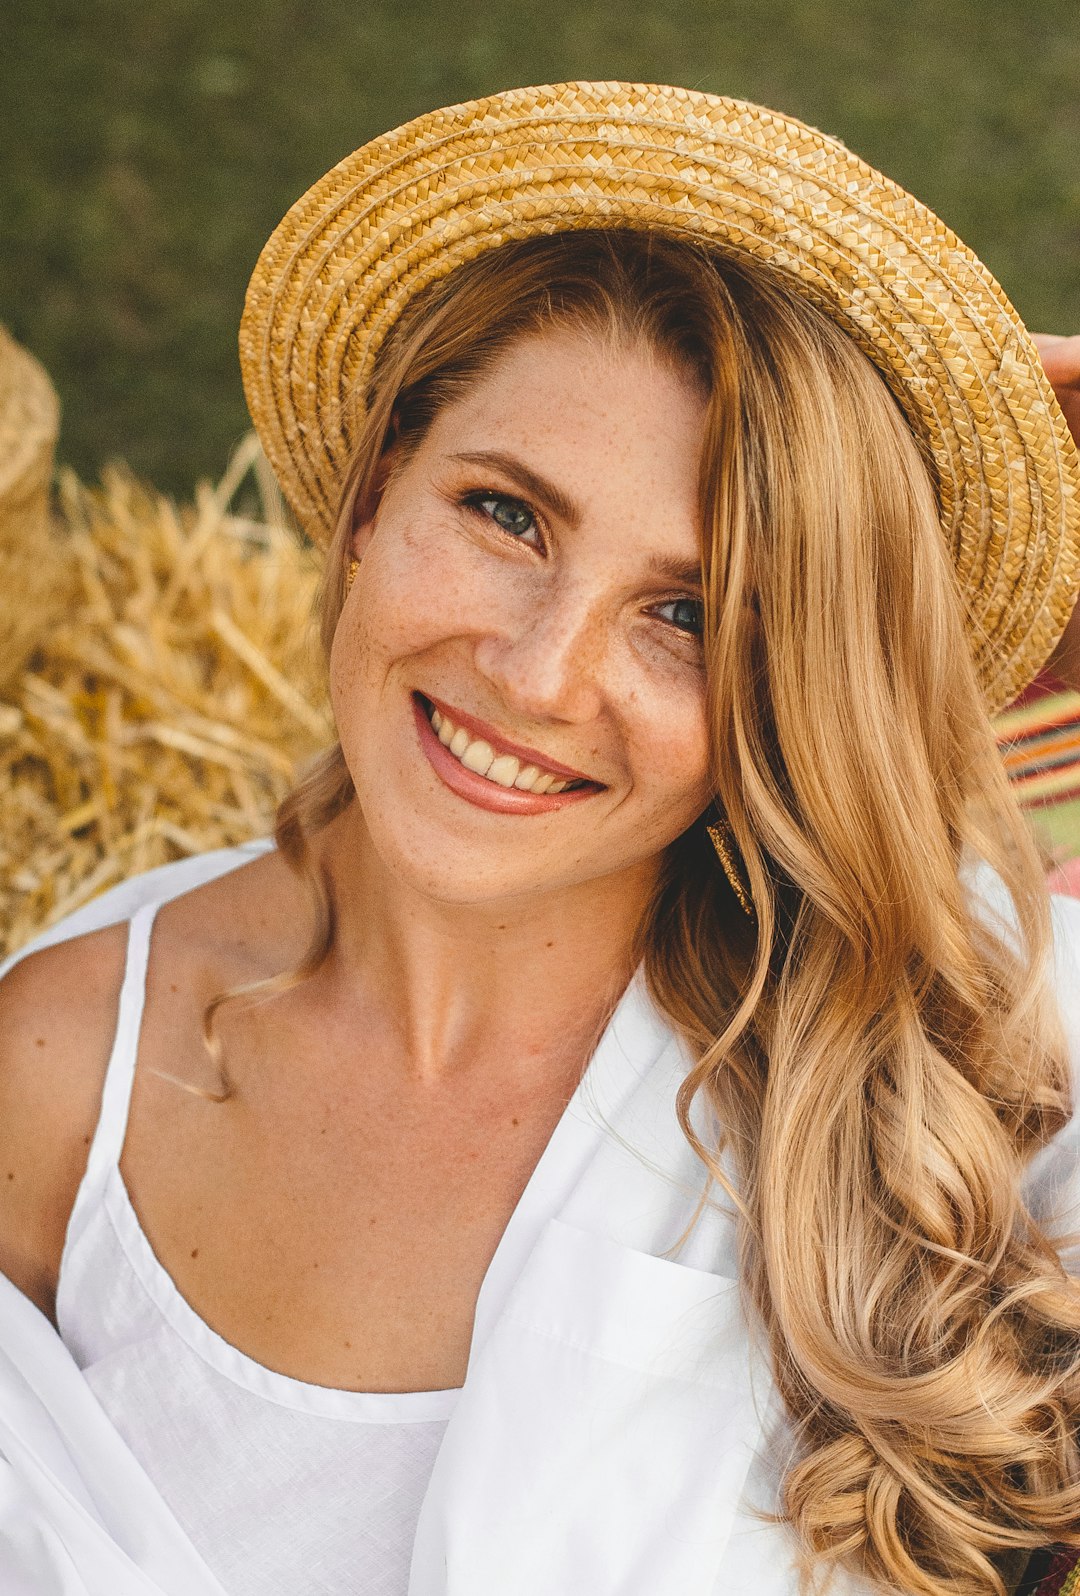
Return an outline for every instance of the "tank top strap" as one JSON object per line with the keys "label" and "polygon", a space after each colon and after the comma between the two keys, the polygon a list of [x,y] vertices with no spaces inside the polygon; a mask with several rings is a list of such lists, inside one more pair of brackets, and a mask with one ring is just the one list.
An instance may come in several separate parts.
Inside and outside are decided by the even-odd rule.
{"label": "tank top strap", "polygon": [[106,1071],[97,1126],[92,1140],[82,1189],[96,1187],[119,1162],[127,1127],[146,992],[146,982],[152,926],[160,901],[154,900],[141,905],[129,919],[125,968],[119,999],[116,1031]]}

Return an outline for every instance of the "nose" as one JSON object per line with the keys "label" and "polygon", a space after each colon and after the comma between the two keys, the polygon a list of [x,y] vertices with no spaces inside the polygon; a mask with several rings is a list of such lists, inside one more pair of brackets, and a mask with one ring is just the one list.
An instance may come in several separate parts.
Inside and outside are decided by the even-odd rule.
{"label": "nose", "polygon": [[597,605],[585,591],[555,586],[541,597],[533,590],[530,603],[476,641],[475,658],[478,669],[490,680],[506,704],[522,715],[582,724],[595,718],[602,702],[604,669],[609,647],[607,631]]}

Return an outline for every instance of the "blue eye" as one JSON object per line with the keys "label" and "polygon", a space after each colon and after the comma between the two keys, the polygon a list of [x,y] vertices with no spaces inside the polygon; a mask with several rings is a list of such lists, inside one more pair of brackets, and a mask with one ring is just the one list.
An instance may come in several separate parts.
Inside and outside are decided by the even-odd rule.
{"label": "blue eye", "polygon": [[669,601],[657,608],[661,611],[670,609],[675,612],[670,618],[670,622],[679,630],[699,637],[703,630],[703,603],[699,600],[685,597]]}
{"label": "blue eye", "polygon": [[536,525],[534,516],[527,506],[519,500],[486,493],[468,494],[462,502],[486,515],[502,531],[517,540],[532,531]]}

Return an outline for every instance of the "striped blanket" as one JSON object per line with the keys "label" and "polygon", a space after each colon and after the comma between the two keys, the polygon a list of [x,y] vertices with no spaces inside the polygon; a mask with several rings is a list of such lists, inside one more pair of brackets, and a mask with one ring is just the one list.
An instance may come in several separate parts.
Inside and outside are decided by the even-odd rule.
{"label": "striped blanket", "polygon": [[[1055,890],[1080,897],[1080,693],[1071,691],[1045,673],[995,721],[995,728],[1009,776],[1050,862],[1050,881]],[[1052,1548],[1032,1556],[1019,1582],[1011,1586],[1015,1596],[1080,1596],[1080,1556],[1075,1549]]]}
{"label": "striped blanket", "polygon": [[1054,890],[1080,897],[1080,695],[1044,672],[994,723],[1008,775],[1048,857],[1050,878]]}

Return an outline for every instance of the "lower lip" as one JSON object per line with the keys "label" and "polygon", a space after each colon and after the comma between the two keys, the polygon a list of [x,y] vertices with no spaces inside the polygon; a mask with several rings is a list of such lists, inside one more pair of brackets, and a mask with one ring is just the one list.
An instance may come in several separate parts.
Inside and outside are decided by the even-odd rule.
{"label": "lower lip", "polygon": [[479,807],[502,814],[537,814],[550,812],[587,799],[603,789],[592,785],[553,795],[533,793],[514,788],[505,788],[466,768],[439,740],[419,699],[414,694],[413,707],[420,744],[429,761],[443,782],[454,792]]}

